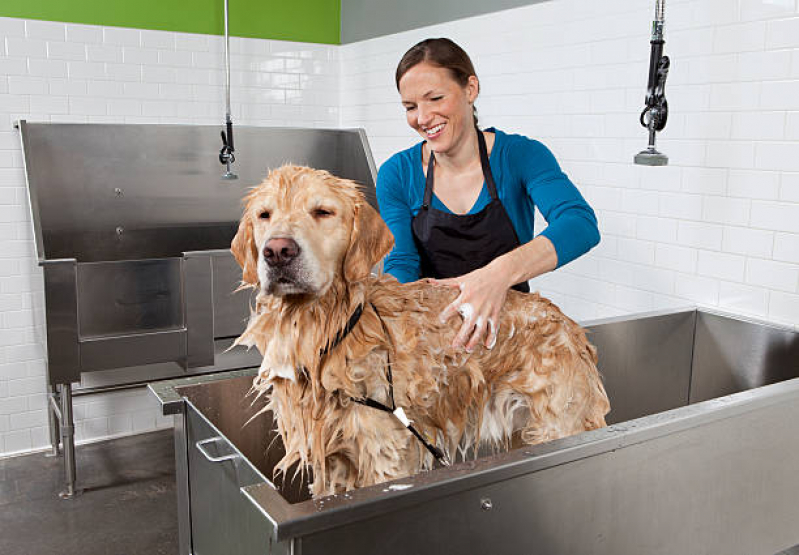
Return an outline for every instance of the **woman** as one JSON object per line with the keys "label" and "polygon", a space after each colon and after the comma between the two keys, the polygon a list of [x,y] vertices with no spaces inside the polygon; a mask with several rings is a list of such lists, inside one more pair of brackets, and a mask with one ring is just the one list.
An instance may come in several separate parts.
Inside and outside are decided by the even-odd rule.
{"label": "woman", "polygon": [[[496,340],[498,315],[510,287],[529,292],[527,280],[570,262],[597,244],[599,237],[595,215],[543,144],[519,135],[510,135],[493,128],[479,131],[474,103],[479,93],[479,82],[468,55],[450,39],[425,39],[405,53],[396,70],[396,83],[409,125],[421,135],[424,141],[393,156],[381,166],[376,185],[381,214],[395,238],[395,247],[386,260],[384,269],[402,282],[433,277],[435,282],[460,288],[460,296],[439,315],[443,323],[459,312],[464,321],[453,342],[453,348],[474,349],[481,340],[490,349]],[[537,205],[549,226],[533,239],[534,209]]]}

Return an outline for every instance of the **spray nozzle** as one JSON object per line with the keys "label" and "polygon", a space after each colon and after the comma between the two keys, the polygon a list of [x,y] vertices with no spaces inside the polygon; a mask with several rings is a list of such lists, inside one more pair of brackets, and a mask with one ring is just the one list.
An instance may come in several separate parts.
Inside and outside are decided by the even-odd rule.
{"label": "spray nozzle", "polygon": [[237,175],[231,171],[231,165],[235,160],[233,140],[233,134],[232,121],[228,118],[227,123],[226,121],[227,132],[223,131],[221,133],[221,137],[223,145],[218,157],[221,163],[226,165],[226,172],[222,175],[223,179],[238,179]]}
{"label": "spray nozzle", "polygon": [[663,38],[663,27],[665,0],[656,0],[655,20],[653,24],[648,85],[644,108],[639,118],[641,125],[647,128],[649,132],[649,143],[647,149],[637,154],[633,160],[637,164],[656,166],[668,164],[668,157],[656,150],[655,144],[656,133],[660,131],[665,127],[668,117],[668,103],[665,97],[665,84],[670,66],[670,59],[662,53],[665,42]]}

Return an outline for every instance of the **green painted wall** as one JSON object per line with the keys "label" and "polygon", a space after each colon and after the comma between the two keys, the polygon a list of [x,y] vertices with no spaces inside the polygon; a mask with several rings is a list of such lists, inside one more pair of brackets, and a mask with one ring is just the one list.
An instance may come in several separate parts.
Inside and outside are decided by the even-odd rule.
{"label": "green painted wall", "polygon": [[[111,26],[208,34],[223,34],[223,0],[131,0],[0,0],[0,16]],[[340,44],[341,0],[229,0],[230,21],[229,30],[232,36],[333,44]]]}

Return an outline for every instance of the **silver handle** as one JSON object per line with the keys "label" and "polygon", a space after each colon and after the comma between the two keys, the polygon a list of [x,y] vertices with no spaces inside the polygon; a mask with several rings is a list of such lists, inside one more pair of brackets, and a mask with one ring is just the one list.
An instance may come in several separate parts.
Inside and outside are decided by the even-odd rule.
{"label": "silver handle", "polygon": [[225,439],[219,435],[211,438],[199,441],[197,441],[195,445],[196,447],[209,462],[222,462],[235,459],[239,457],[239,454],[235,453],[222,456],[213,456],[209,454],[205,447],[206,444],[216,442]]}

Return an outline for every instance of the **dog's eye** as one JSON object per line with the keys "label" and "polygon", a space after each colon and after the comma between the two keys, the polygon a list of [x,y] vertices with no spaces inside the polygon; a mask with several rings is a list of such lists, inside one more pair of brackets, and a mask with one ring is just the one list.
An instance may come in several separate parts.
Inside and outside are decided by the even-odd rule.
{"label": "dog's eye", "polygon": [[312,211],[312,215],[316,218],[323,218],[335,215],[333,211],[322,208],[317,208],[313,210]]}
{"label": "dog's eye", "polygon": [[270,212],[266,210],[260,213],[258,217],[263,220],[268,220],[270,217]]}

